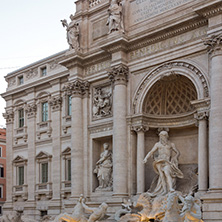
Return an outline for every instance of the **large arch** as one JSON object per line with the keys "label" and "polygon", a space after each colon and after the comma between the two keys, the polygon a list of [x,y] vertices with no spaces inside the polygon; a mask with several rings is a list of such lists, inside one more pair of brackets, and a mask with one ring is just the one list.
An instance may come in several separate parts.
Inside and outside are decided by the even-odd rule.
{"label": "large arch", "polygon": [[143,78],[136,91],[133,98],[133,108],[134,114],[142,114],[143,112],[143,107],[144,101],[148,92],[155,83],[163,77],[175,74],[181,75],[187,77],[194,85],[196,89],[197,93],[197,99],[203,99],[209,97],[209,82],[204,73],[198,68],[193,64],[191,62],[183,61],[171,61],[173,62],[168,62],[154,69]]}

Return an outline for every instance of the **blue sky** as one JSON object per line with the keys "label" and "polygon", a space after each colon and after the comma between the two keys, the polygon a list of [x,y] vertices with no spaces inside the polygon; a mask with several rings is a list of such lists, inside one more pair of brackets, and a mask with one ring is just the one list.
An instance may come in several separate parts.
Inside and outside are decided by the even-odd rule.
{"label": "blue sky", "polygon": [[[4,79],[4,76],[15,70],[38,60],[51,55],[68,48],[68,45],[66,39],[66,32],[60,21],[61,19],[65,19],[69,22],[69,16],[75,12],[75,7],[74,0],[18,0],[0,0],[0,45],[0,93],[5,92],[7,85]],[[4,99],[0,98],[0,126],[5,125],[5,121],[2,115],[5,105]]]}

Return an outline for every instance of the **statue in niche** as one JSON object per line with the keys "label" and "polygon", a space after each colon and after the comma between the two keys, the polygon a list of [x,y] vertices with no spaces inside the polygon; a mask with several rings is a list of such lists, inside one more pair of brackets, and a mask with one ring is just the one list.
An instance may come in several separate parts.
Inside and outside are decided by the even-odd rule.
{"label": "statue in niche", "polygon": [[106,25],[108,25],[109,29],[108,35],[109,33],[116,31],[122,31],[124,33],[123,16],[123,5],[122,0],[111,0],[110,5],[108,9],[108,12],[109,16]]}
{"label": "statue in niche", "polygon": [[100,88],[96,88],[98,89],[95,89],[93,100],[93,117],[96,118],[103,117],[107,116],[111,114],[111,92],[106,92]]}
{"label": "statue in niche", "polygon": [[99,180],[99,186],[95,189],[98,190],[112,190],[112,165],[113,167],[112,160],[112,153],[109,149],[109,145],[108,143],[104,143],[103,145],[104,151],[100,154],[100,158],[96,163],[96,168],[94,169],[94,173],[97,174],[98,182]]}
{"label": "statue in niche", "polygon": [[[149,153],[148,153],[144,159],[144,163],[146,163],[148,158],[150,157],[154,157],[153,167],[158,176],[155,180],[154,182],[156,185],[154,191],[149,190],[151,191],[150,195],[154,197],[156,196],[168,194],[166,193],[171,192],[175,192],[176,177],[181,178],[183,178],[183,174],[179,168],[178,167],[178,158],[180,154],[178,150],[176,149],[175,145],[168,140],[168,133],[165,131],[161,131],[159,135],[159,142],[156,143]],[[174,151],[175,155],[172,155]]]}
{"label": "statue in niche", "polygon": [[75,51],[76,51],[80,50],[79,37],[80,34],[79,29],[79,23],[78,23],[74,20],[74,16],[71,14],[70,16],[71,22],[68,24],[66,19],[62,20],[61,20],[63,27],[66,27],[67,35],[67,41],[70,47],[70,49],[75,49]]}

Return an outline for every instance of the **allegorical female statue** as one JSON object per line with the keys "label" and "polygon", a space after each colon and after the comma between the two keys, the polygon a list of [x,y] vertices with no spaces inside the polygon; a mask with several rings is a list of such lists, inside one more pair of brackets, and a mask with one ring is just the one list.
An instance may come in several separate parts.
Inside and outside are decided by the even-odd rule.
{"label": "allegorical female statue", "polygon": [[108,12],[109,16],[107,22],[108,28],[109,26],[109,30],[108,34],[114,31],[122,31],[124,33],[123,16],[123,8],[122,1],[120,0],[111,0],[110,7],[108,8]]}
{"label": "allegorical female statue", "polygon": [[[156,143],[152,149],[146,156],[144,160],[144,163],[146,163],[148,158],[152,156],[154,157],[153,167],[158,176],[158,180],[156,182],[156,186],[154,190],[151,194],[151,196],[164,195],[175,190],[176,177],[181,178],[183,178],[183,174],[179,168],[178,167],[178,158],[180,154],[178,150],[176,149],[175,145],[168,140],[168,133],[165,131],[161,131],[159,135],[159,142]],[[175,153],[175,155],[172,154]]]}
{"label": "allegorical female statue", "polygon": [[75,49],[77,52],[80,48],[79,41],[79,34],[80,36],[79,29],[79,24],[74,20],[74,16],[72,15],[70,15],[71,22],[68,24],[66,19],[62,20],[61,20],[63,27],[66,27],[67,35],[67,41],[70,46],[70,49]]}
{"label": "allegorical female statue", "polygon": [[112,166],[113,168],[112,159],[112,153],[109,149],[109,145],[108,143],[104,143],[103,145],[104,151],[100,154],[100,158],[96,163],[96,169],[95,167],[94,172],[95,174],[96,172],[99,183],[99,186],[95,189],[98,190],[112,190]]}

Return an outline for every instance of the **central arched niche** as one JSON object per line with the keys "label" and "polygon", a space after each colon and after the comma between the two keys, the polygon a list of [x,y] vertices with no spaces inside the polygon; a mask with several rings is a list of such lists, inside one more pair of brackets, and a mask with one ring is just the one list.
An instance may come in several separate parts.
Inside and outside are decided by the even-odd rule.
{"label": "central arched niche", "polygon": [[[143,105],[143,114],[151,118],[157,125],[153,125],[146,134],[145,139],[146,154],[151,150],[154,145],[159,139],[158,135],[159,121],[165,118],[166,128],[169,128],[169,140],[174,143],[177,148],[180,152],[179,163],[179,167],[184,174],[184,179],[177,179],[177,190],[184,192],[188,192],[195,183],[197,183],[197,176],[196,174],[198,162],[198,129],[194,124],[194,118],[193,114],[195,110],[190,102],[197,99],[197,92],[195,87],[191,80],[186,77],[181,75],[173,74],[174,75],[165,76],[154,83],[145,97]],[[145,175],[146,185],[146,191],[150,188],[152,181],[156,174],[155,173],[152,165],[153,161],[151,157],[146,165]],[[175,123],[181,120],[181,124],[183,116],[187,117],[188,124],[184,125]],[[164,126],[161,121],[161,127],[165,127]]]}
{"label": "central arched niche", "polygon": [[165,76],[159,80],[152,86],[147,95],[144,101],[143,108],[143,113],[145,114],[161,116],[169,116],[184,114],[194,111],[194,109],[191,104],[190,101],[197,99],[197,93],[194,85],[189,79],[184,76],[174,74],[176,75]]}

